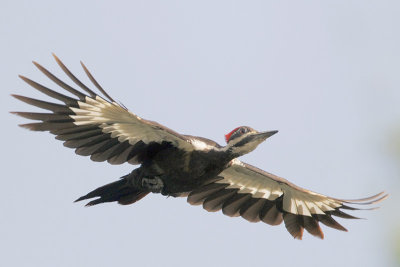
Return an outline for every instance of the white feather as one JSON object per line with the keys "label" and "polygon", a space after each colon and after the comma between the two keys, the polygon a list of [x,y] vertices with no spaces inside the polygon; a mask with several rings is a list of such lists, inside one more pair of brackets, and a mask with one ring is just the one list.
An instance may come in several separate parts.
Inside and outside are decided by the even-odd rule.
{"label": "white feather", "polygon": [[[159,143],[166,141],[171,143],[187,151],[191,151],[194,149],[211,149],[212,147],[201,141],[195,139],[192,144],[185,140],[167,131],[160,127],[144,121],[136,115],[122,107],[116,102],[109,102],[98,96],[94,97],[96,98],[86,97],[84,101],[78,101],[79,108],[71,107],[69,108],[77,115],[69,115],[74,120],[74,124],[78,126],[85,125],[96,125],[101,128],[104,133],[110,133],[112,138],[118,138],[119,143],[127,141],[132,145],[133,145],[140,141],[144,142],[146,144],[153,142]],[[114,161],[118,161],[117,157]]]}
{"label": "white feather", "polygon": [[237,159],[231,160],[231,166],[219,174],[225,178],[215,183],[226,183],[230,185],[226,189],[232,188],[239,189],[237,193],[251,193],[253,198],[263,198],[272,201],[283,195],[283,209],[289,213],[307,216],[312,216],[312,214],[325,214],[325,212],[333,210],[343,205],[340,201],[328,197],[311,191],[301,189],[291,184],[285,180],[268,173],[247,168],[246,165]]}
{"label": "white feather", "polygon": [[214,146],[209,145],[206,143],[198,139],[191,139],[190,138],[189,143],[191,143],[194,148],[194,150],[205,151],[213,150],[217,150],[218,149]]}

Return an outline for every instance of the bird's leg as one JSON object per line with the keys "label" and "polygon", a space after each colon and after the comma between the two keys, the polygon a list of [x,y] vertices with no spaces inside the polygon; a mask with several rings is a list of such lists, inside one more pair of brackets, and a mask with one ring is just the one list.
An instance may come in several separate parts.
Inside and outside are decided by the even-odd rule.
{"label": "bird's leg", "polygon": [[141,166],[141,167],[134,170],[129,174],[127,178],[132,187],[147,191],[149,191],[155,193],[161,193],[165,186],[160,173],[147,166]]}
{"label": "bird's leg", "polygon": [[164,184],[161,178],[157,176],[152,176],[154,177],[142,177],[141,179],[141,183],[142,187],[143,187],[154,193],[160,193],[164,187]]}
{"label": "bird's leg", "polygon": [[157,164],[153,164],[143,163],[141,167],[142,171],[142,173],[140,181],[141,186],[154,193],[161,193],[165,187],[165,185],[162,179],[161,179],[163,171],[163,170],[159,168]]}

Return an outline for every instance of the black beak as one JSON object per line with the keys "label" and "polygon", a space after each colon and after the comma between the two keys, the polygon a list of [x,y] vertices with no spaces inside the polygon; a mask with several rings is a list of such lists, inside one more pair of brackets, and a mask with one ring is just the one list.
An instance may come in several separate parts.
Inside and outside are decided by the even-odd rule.
{"label": "black beak", "polygon": [[278,132],[279,131],[275,130],[273,131],[269,131],[261,132],[254,134],[254,138],[257,139],[261,139],[263,141],[270,137]]}
{"label": "black beak", "polygon": [[258,132],[252,133],[247,136],[243,139],[234,145],[237,147],[239,147],[245,145],[249,143],[253,143],[257,145],[261,143],[267,139],[268,138],[277,133],[279,131],[274,131]]}

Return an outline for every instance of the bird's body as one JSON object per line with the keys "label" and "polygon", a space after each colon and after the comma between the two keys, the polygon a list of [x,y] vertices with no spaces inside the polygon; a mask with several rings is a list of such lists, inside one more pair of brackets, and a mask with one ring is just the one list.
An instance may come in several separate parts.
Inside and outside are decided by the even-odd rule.
{"label": "bird's body", "polygon": [[18,115],[41,122],[21,125],[26,128],[37,131],[48,131],[56,135],[57,139],[65,141],[63,145],[75,149],[77,154],[88,156],[94,161],[107,161],[112,164],[121,164],[126,162],[141,165],[119,180],[96,189],[77,200],[96,198],[87,205],[116,201],[121,204],[132,204],[152,192],[175,197],[187,196],[190,204],[197,205],[202,204],[207,211],[220,211],[229,216],[240,216],[252,222],[262,221],[275,226],[283,221],[287,229],[296,238],[301,238],[304,230],[323,239],[323,235],[318,222],[339,230],[347,230],[331,217],[356,218],[345,213],[340,209],[356,210],[347,204],[373,204],[387,197],[383,192],[368,198],[353,200],[336,199],[301,188],[284,179],[245,163],[240,162],[237,158],[252,151],[261,143],[278,131],[258,132],[247,126],[238,127],[226,135],[227,144],[222,146],[206,138],[180,134],[158,123],[140,118],[112,99],[97,82],[82,63],[86,73],[105,98],[98,95],[76,78],[56,56],[57,62],[70,79],[86,93],[84,93],[63,82],[37,63],[34,63],[46,76],[75,97],[66,96],[21,76],[24,81],[43,93],[64,103],[62,104],[51,103],[22,96],[13,95],[18,99],[31,105],[51,111],[50,113],[14,112]]}
{"label": "bird's body", "polygon": [[[166,144],[155,149],[155,153],[151,155],[141,164],[140,169],[142,176],[151,179],[158,178],[162,180],[163,184],[162,194],[166,195],[177,196],[193,190],[199,186],[214,178],[227,167],[231,159],[230,155],[221,150],[213,149],[202,150],[184,151],[172,145]],[[197,140],[193,142],[205,142],[193,137],[189,140]]]}
{"label": "bird's body", "polygon": [[150,168],[152,170],[159,170],[162,172],[159,176],[164,184],[163,193],[167,195],[171,195],[184,193],[192,191],[199,186],[214,178],[227,167],[230,160],[228,156],[222,152],[214,150],[208,151],[199,151],[183,152],[173,148],[169,148],[159,153],[152,161]]}

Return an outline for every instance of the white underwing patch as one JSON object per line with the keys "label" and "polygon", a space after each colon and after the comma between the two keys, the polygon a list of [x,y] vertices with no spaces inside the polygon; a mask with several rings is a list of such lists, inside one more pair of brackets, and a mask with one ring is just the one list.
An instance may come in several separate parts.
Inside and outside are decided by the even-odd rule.
{"label": "white underwing patch", "polygon": [[279,182],[261,173],[255,172],[245,167],[247,166],[237,159],[233,159],[230,167],[222,172],[221,175],[225,178],[215,183],[230,184],[226,189],[232,188],[239,189],[238,193],[241,194],[247,193],[251,194],[253,198],[263,198],[272,201],[276,200],[278,197],[283,196],[283,209],[288,212],[305,216],[312,216],[312,214],[319,214],[323,215],[327,212],[332,211],[342,206],[342,202],[311,191],[302,191],[287,184]]}
{"label": "white underwing patch", "polygon": [[190,139],[189,141],[192,145],[194,148],[194,150],[204,151],[208,151],[214,149],[215,151],[216,147],[214,146],[208,145],[208,144],[200,140],[196,139]]}
{"label": "white underwing patch", "polygon": [[[162,128],[156,127],[150,123],[143,120],[139,117],[131,112],[125,109],[115,102],[109,102],[98,96],[94,97],[96,98],[86,97],[84,101],[78,101],[79,108],[71,107],[70,108],[76,115],[69,115],[74,121],[73,123],[78,126],[85,125],[95,125],[102,129],[103,132],[111,134],[111,138],[117,138],[120,143],[127,141],[134,146],[137,142],[141,141],[147,144],[152,142],[161,143],[165,141],[169,142],[177,146],[186,151],[192,151],[194,147],[186,141],[166,131]],[[198,144],[198,147],[205,147],[201,144]]]}

